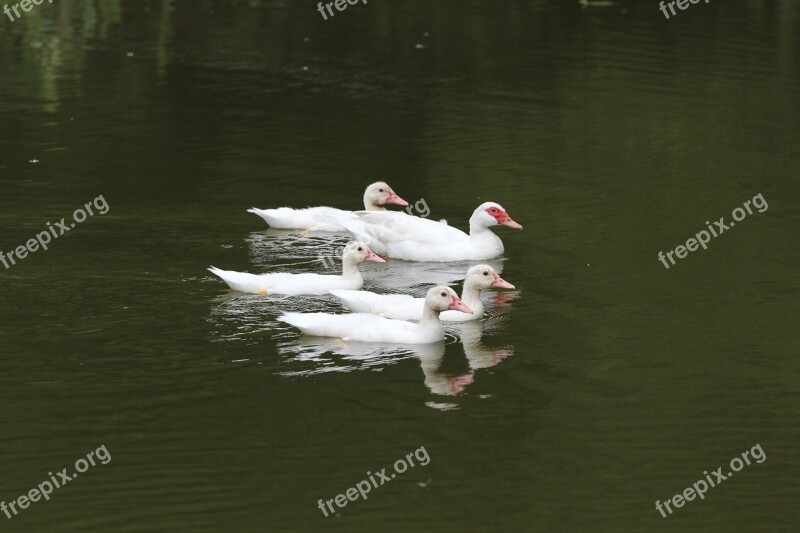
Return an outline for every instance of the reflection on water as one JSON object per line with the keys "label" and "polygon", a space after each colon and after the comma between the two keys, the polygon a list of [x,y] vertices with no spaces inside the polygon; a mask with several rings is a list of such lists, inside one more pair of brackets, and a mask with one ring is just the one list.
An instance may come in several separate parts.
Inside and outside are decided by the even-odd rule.
{"label": "reflection on water", "polygon": [[309,377],[328,372],[350,372],[358,370],[381,370],[387,366],[395,364],[418,353],[418,348],[424,351],[429,346],[438,346],[438,344],[426,345],[399,345],[351,342],[325,337],[305,337],[280,344],[278,348],[279,354],[285,356],[283,360],[286,366],[300,369],[280,371],[279,375],[290,377],[299,376]]}
{"label": "reflection on water", "polygon": [[505,315],[493,316],[490,312],[489,319],[459,323],[454,323],[452,327],[456,329],[470,367],[474,370],[489,368],[495,366],[510,356],[514,355],[514,349],[512,345],[497,347],[487,346],[481,341],[485,331],[501,338],[504,329],[503,325],[506,321]]}
{"label": "reflection on water", "polygon": [[[221,341],[240,340],[255,344],[266,332],[278,341],[277,349],[281,359],[281,369],[275,373],[287,377],[310,377],[333,372],[350,372],[358,370],[381,370],[411,357],[419,361],[426,387],[435,395],[454,396],[462,394],[475,378],[474,370],[493,367],[514,353],[513,345],[494,347],[482,343],[484,333],[502,339],[514,299],[520,298],[520,291],[489,291],[482,291],[481,297],[486,307],[484,319],[462,323],[445,323],[446,337],[444,342],[422,345],[402,345],[350,342],[337,339],[302,336],[298,339],[296,330],[275,318],[284,312],[345,312],[338,300],[330,296],[310,296],[290,297],[278,295],[260,296],[230,292],[213,299],[209,320],[218,327],[215,331]],[[261,264],[275,270],[298,272],[319,270],[315,257],[321,249],[337,248],[348,241],[346,236],[333,234],[305,234],[294,231],[268,229],[263,232],[251,233],[246,240],[255,272],[261,272]],[[392,260],[385,264],[363,266],[366,286],[377,288],[383,292],[422,295],[432,283],[450,283],[463,279],[466,271],[472,263],[421,263]],[[445,355],[445,343],[459,342],[471,370],[455,375],[441,370]],[[488,261],[499,273],[502,269],[503,260]]]}
{"label": "reflection on water", "polygon": [[[262,232],[251,233],[247,239],[252,267],[248,270],[253,273],[265,273],[269,271],[310,272],[333,274],[341,274],[341,248],[353,239],[346,234],[315,232],[307,234],[290,230],[278,230],[270,228]],[[461,261],[446,263],[411,262],[389,258],[385,264],[359,264],[365,281],[364,291],[376,289],[380,292],[410,294],[422,297],[430,286],[439,284],[451,285],[464,279],[467,270],[478,262]],[[501,275],[505,260],[501,258],[480,263],[490,265]]]}
{"label": "reflection on water", "polygon": [[358,370],[381,370],[410,357],[418,358],[423,375],[424,384],[434,395],[455,396],[461,394],[475,379],[475,370],[493,367],[514,353],[513,347],[491,348],[483,345],[480,341],[483,324],[480,320],[461,324],[461,346],[470,368],[468,372],[454,375],[441,369],[445,356],[445,344],[452,340],[450,336],[444,342],[416,345],[400,345],[352,342],[329,338],[303,337],[299,340],[282,343],[277,350],[285,357],[282,362],[285,366],[296,367],[300,369],[280,371],[279,375],[290,377],[310,377],[329,372],[350,372]]}

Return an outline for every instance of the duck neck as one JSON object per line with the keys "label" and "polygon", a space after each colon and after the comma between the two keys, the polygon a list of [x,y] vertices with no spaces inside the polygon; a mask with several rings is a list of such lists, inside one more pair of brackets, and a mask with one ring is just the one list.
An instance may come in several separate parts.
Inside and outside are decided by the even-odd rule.
{"label": "duck neck", "polygon": [[480,296],[481,289],[471,283],[465,283],[463,289],[461,298],[464,303],[473,310],[473,314],[475,317],[479,317],[483,315],[483,305]]}
{"label": "duck neck", "polygon": [[384,206],[380,205],[369,199],[366,194],[363,199],[364,205],[366,211],[386,211],[386,208]]}
{"label": "duck neck", "polygon": [[434,310],[433,308],[426,305],[423,310],[423,314],[421,319],[419,323],[419,327],[425,329],[434,329],[443,331],[443,327],[440,318],[440,311]]}
{"label": "duck neck", "polygon": [[491,231],[490,227],[479,221],[474,220],[470,220],[470,232],[469,230],[470,237],[477,238],[497,238],[495,234]]}
{"label": "duck neck", "polygon": [[364,282],[362,277],[357,264],[351,261],[344,260],[342,266],[342,277],[346,280],[352,280]]}
{"label": "duck neck", "polygon": [[473,246],[488,247],[499,250],[501,254],[504,249],[502,241],[490,228],[480,223],[470,221],[470,230],[469,237]]}

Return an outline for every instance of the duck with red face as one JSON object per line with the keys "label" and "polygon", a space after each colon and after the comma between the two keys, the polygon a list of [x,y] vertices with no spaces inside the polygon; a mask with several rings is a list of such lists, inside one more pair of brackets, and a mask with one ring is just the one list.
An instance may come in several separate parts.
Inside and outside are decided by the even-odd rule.
{"label": "duck with red face", "polygon": [[336,217],[336,222],[340,224],[357,239],[369,245],[377,254],[404,260],[442,262],[469,260],[482,261],[498,257],[504,253],[503,242],[490,228],[500,225],[520,230],[523,226],[515,222],[501,205],[494,202],[485,202],[475,209],[469,221],[469,234],[443,222],[410,216],[401,212],[359,212],[355,218]]}
{"label": "duck with red face", "polygon": [[485,211],[496,220],[498,224],[504,225],[514,229],[522,229],[523,226],[514,221],[502,207],[498,204],[492,204],[491,206],[486,208]]}

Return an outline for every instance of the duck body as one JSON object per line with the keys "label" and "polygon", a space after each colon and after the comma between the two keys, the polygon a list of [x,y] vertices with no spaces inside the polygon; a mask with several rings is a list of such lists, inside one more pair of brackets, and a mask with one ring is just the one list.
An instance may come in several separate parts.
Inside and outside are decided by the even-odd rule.
{"label": "duck body", "polygon": [[356,216],[354,212],[325,206],[297,209],[286,207],[271,209],[250,208],[248,212],[255,214],[262,218],[270,227],[278,229],[305,229],[315,231],[340,232],[345,230],[341,224],[333,221]]}
{"label": "duck body", "polygon": [[439,222],[409,215],[401,212],[360,212],[351,217],[340,217],[336,221],[356,238],[366,243],[379,254],[394,258],[413,261],[444,262],[466,260],[488,260],[502,255],[504,251],[503,242],[489,228],[494,225],[501,224],[518,229],[523,228],[511,219],[498,203],[487,202],[477,208],[470,220],[470,233],[468,234],[443,222]]}
{"label": "duck body", "polygon": [[[336,297],[349,309],[355,313],[368,313],[382,317],[400,320],[420,320],[423,314],[425,299],[407,295],[395,294],[385,295],[367,291],[339,289],[333,289],[328,292]],[[474,312],[468,313],[450,310],[444,311],[440,314],[440,320],[444,322],[451,321],[466,321],[478,319],[483,315],[483,304],[479,300],[470,302],[464,301]]]}
{"label": "duck body", "polygon": [[235,271],[226,271],[212,266],[208,270],[222,279],[231,289],[243,292],[262,295],[274,294],[289,295],[318,295],[327,294],[330,289],[359,289],[363,286],[364,280],[358,268],[359,264],[366,261],[384,263],[385,261],[372,252],[366,244],[359,242],[351,242],[345,246],[342,256],[342,275],[326,275],[310,273],[295,274],[291,273],[283,273],[253,274]]}
{"label": "duck body", "polygon": [[369,313],[352,313],[339,315],[324,313],[287,313],[278,318],[296,327],[308,335],[327,337],[336,337],[348,341],[392,343],[407,344],[424,344],[437,342],[444,339],[444,330],[440,321],[428,324],[422,327],[415,323],[402,320],[397,320],[385,318]]}
{"label": "duck body", "polygon": [[363,280],[361,276],[346,278],[340,275],[324,275],[309,273],[294,274],[288,273],[271,273],[258,275],[244,272],[222,270],[211,266],[208,270],[222,279],[231,289],[242,292],[257,294],[306,295],[322,295],[333,289],[360,289],[363,285]]}
{"label": "duck body", "polygon": [[389,319],[368,313],[355,313],[339,315],[324,313],[286,313],[278,319],[296,327],[306,334],[325,337],[337,337],[347,341],[394,343],[401,344],[425,344],[443,341],[445,333],[438,314],[449,309],[465,312],[473,311],[461,301],[452,289],[442,286],[437,286],[428,291],[425,301],[423,313],[420,322],[416,323],[400,320]]}
{"label": "duck body", "polygon": [[[400,294],[380,294],[368,291],[340,289],[331,289],[330,293],[341,301],[343,305],[353,313],[367,313],[400,320],[420,320],[424,309],[424,298],[416,298],[410,295]],[[444,315],[444,311],[440,316]]]}
{"label": "duck body", "polygon": [[[356,313],[372,313],[383,317],[402,320],[420,320],[423,315],[425,302],[425,298],[416,298],[409,295],[395,294],[383,295],[368,291],[333,289],[328,291],[341,301],[344,306]],[[484,307],[480,297],[480,291],[491,287],[514,288],[514,286],[502,279],[490,265],[477,265],[470,268],[466,274],[461,299],[472,311],[468,313],[451,310],[447,310],[440,313],[440,321],[451,322],[460,322],[481,319],[484,313]]]}

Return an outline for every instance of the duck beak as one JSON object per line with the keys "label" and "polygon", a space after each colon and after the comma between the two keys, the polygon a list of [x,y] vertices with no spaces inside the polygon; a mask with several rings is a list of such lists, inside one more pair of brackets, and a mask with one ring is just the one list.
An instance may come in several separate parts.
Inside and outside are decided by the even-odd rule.
{"label": "duck beak", "polygon": [[493,287],[511,289],[515,289],[514,285],[502,279],[499,275],[495,274],[494,277],[494,282],[490,285]]}
{"label": "duck beak", "polygon": [[385,263],[386,261],[382,258],[370,250],[369,254],[366,256],[365,261],[380,263]]}
{"label": "duck beak", "polygon": [[466,313],[473,313],[473,310],[465,304],[464,304],[462,300],[456,296],[455,296],[449,308],[450,310],[454,310]]}
{"label": "duck beak", "polygon": [[388,199],[386,200],[386,204],[398,205],[404,207],[409,205],[407,201],[398,196],[394,191],[390,191]]}
{"label": "duck beak", "polygon": [[523,229],[523,226],[515,222],[510,216],[506,215],[506,219],[499,223],[501,223],[501,224],[514,229]]}

